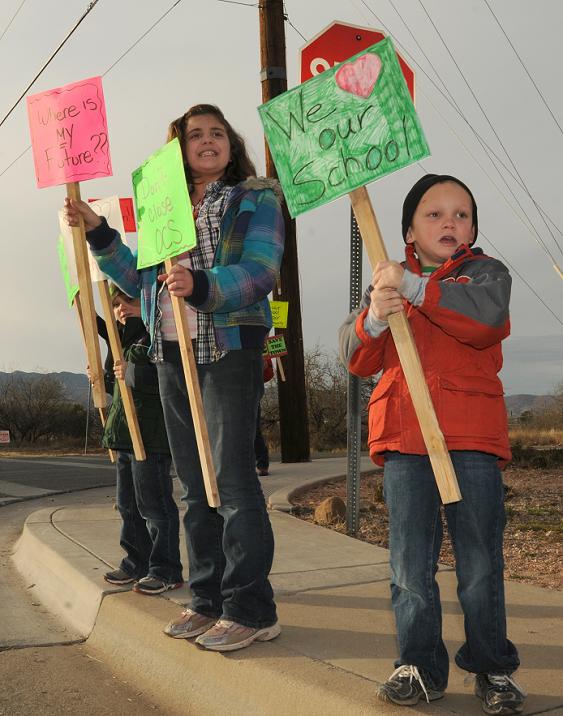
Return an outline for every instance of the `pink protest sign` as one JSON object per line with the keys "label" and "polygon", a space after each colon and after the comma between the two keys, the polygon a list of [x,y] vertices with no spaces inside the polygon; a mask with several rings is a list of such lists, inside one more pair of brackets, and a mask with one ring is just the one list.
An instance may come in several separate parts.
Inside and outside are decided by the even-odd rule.
{"label": "pink protest sign", "polygon": [[95,77],[26,97],[37,182],[39,188],[112,175],[107,129],[107,124],[101,77]]}

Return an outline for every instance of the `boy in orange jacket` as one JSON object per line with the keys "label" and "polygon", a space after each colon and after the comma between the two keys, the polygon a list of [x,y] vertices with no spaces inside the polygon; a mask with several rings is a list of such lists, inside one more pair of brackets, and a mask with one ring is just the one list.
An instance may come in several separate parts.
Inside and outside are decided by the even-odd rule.
{"label": "boy in orange jacket", "polygon": [[391,593],[398,637],[399,654],[393,674],[378,690],[379,699],[401,705],[415,705],[422,697],[429,701],[442,698],[448,682],[448,655],[442,638],[441,609],[436,574],[442,536],[439,494],[405,379],[388,325],[388,315],[406,310],[439,421],[452,459],[463,499],[444,508],[455,554],[458,594],[464,617],[466,641],[454,657],[458,666],[476,675],[475,691],[486,714],[513,714],[522,712],[525,693],[510,676],[520,664],[515,646],[507,639],[503,576],[504,496],[500,468],[511,458],[502,385],[497,375],[502,366],[501,341],[509,335],[509,304],[511,280],[505,265],[472,247],[478,232],[477,206],[469,187],[453,176],[428,174],[411,188],[403,204],[402,231],[406,246],[406,262],[379,261],[359,309],[350,314],[340,331],[341,358],[352,373],[364,377],[383,371],[369,404],[369,448],[373,460],[384,467],[384,495],[389,512],[390,534]]}

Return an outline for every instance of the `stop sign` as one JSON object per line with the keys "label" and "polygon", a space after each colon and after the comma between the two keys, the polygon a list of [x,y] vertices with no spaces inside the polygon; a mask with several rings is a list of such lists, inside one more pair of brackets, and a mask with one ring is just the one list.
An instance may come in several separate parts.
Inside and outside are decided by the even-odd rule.
{"label": "stop sign", "polygon": [[[306,45],[301,50],[301,82],[305,81],[325,70],[326,70],[384,39],[385,35],[379,31],[339,22],[334,22],[318,34]],[[409,91],[414,102],[414,72],[397,52],[398,59]]]}

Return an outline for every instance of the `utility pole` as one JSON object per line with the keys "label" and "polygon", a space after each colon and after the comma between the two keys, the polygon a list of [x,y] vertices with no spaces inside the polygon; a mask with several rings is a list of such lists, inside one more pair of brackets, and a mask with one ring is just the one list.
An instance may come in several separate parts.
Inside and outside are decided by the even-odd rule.
{"label": "utility pole", "polygon": [[[284,358],[285,383],[278,378],[278,392],[282,462],[304,462],[310,459],[308,416],[304,370],[304,358],[295,220],[291,219],[284,203],[283,208],[285,224],[285,249],[280,271],[280,281],[275,293],[275,300],[289,301],[288,325],[286,329],[276,329],[276,333],[283,333],[288,353]],[[259,7],[260,29],[260,48],[262,100],[266,102],[287,90],[283,0],[261,0]],[[267,143],[265,148],[267,176],[277,178],[277,173]]]}

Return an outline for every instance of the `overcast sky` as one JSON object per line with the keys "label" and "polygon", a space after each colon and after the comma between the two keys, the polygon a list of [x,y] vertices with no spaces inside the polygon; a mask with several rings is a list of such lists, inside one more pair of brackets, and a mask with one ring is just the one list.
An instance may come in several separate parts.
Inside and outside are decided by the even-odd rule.
{"label": "overcast sky", "polygon": [[[287,0],[286,40],[289,88],[299,82],[299,48],[335,20],[388,32],[416,72],[416,107],[433,156],[370,185],[369,189],[390,257],[401,259],[400,209],[406,192],[425,171],[458,175],[473,189],[479,208],[480,247],[509,264],[513,275],[512,336],[505,344],[505,368],[502,374],[507,394],[550,392],[563,378],[563,283],[552,267],[553,260],[563,267],[563,180],[563,95],[561,87],[560,30],[563,25],[563,4],[558,0],[379,0],[306,0]],[[258,8],[235,3],[183,0],[123,58],[119,59],[173,4],[172,0],[100,0],[31,89],[30,94],[105,73],[103,80],[114,176],[81,183],[82,197],[132,196],[130,173],[164,142],[167,124],[197,102],[217,103],[246,140],[260,172],[264,171],[263,136],[256,107],[261,103]],[[0,128],[0,197],[3,221],[0,269],[0,370],[83,371],[85,361],[75,316],[68,308],[57,259],[58,210],[66,193],[64,186],[37,190],[31,150],[6,169],[30,143],[24,100]],[[297,219],[304,341],[306,348],[319,344],[329,352],[336,350],[338,327],[348,311],[349,273],[349,203],[346,197]],[[1,120],[84,11],[89,3],[80,0],[3,0],[0,6]],[[543,220],[526,192],[508,175],[502,164],[521,180],[543,212]],[[364,256],[364,285],[371,274]],[[482,149],[472,128],[489,146]],[[552,259],[538,246],[544,241]]]}

